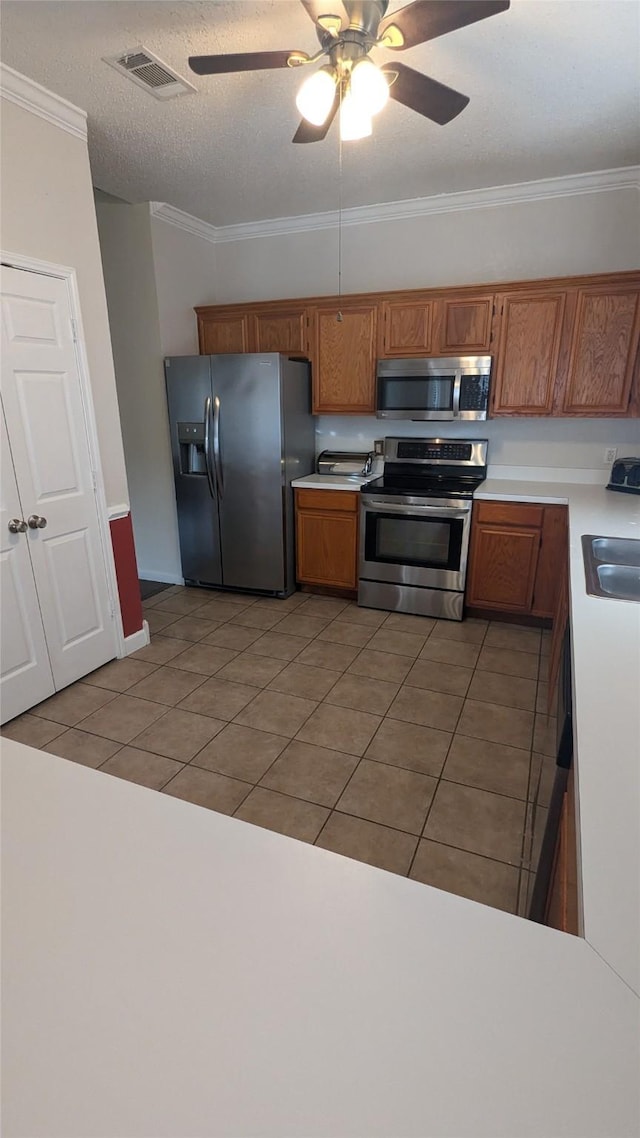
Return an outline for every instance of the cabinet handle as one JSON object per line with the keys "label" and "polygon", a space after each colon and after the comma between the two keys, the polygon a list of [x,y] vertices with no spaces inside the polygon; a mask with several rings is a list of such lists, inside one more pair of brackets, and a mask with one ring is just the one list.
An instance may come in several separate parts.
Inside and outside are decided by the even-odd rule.
{"label": "cabinet handle", "polygon": [[27,523],[22,519],[12,518],[8,523],[8,528],[11,533],[22,533],[26,531],[27,527]]}
{"label": "cabinet handle", "polygon": [[27,520],[28,527],[33,530],[46,528],[47,523],[47,518],[35,514],[31,514]]}

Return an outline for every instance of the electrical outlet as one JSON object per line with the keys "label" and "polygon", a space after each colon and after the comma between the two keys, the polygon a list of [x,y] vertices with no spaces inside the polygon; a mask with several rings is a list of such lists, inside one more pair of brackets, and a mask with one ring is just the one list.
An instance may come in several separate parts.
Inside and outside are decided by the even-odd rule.
{"label": "electrical outlet", "polygon": [[617,448],[613,447],[610,447],[605,450],[604,455],[604,464],[610,464],[614,462],[617,456]]}
{"label": "electrical outlet", "polygon": [[377,455],[384,455],[384,439],[378,439],[374,441],[374,453]]}

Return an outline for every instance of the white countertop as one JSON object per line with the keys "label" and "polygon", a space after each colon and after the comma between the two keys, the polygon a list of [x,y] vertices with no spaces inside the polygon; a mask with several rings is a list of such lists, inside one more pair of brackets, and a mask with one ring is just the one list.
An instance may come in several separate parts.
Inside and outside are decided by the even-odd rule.
{"label": "white countertop", "polygon": [[360,487],[377,476],[375,474],[365,478],[351,477],[343,477],[331,475],[310,474],[294,480],[290,483],[294,487],[358,491]]}
{"label": "white countertop", "polygon": [[8,741],[2,740],[4,919],[4,966],[9,982],[3,996],[4,1132],[6,1138],[164,1138],[302,1138],[467,1138],[636,1138],[639,1131],[638,1065],[640,904],[640,605],[586,596],[580,539],[583,533],[640,537],[640,500],[588,485],[487,479],[477,497],[569,504],[571,603],[578,792],[585,939],[575,938]]}
{"label": "white countertop", "polygon": [[4,918],[3,1066],[4,1070],[3,1135],[10,1138],[395,1138],[638,1138],[638,1000],[586,942],[3,739],[2,747]]}

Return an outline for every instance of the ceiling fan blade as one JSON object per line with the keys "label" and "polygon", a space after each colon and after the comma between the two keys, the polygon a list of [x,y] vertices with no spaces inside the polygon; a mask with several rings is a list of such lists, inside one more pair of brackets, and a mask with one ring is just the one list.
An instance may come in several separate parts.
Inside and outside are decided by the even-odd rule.
{"label": "ceiling fan blade", "polygon": [[197,56],[191,56],[188,61],[191,69],[198,74],[203,75],[239,72],[258,70],[283,68],[287,67],[289,58],[293,55],[297,57],[310,58],[304,53],[295,51],[275,51],[271,52],[239,53],[235,54]]}
{"label": "ceiling fan blade", "polygon": [[396,50],[403,50],[438,37],[507,10],[510,6],[510,0],[415,0],[410,5],[395,12],[380,24],[378,36],[383,37],[387,28],[396,27],[401,33],[403,42],[395,45],[391,42],[388,46]]}
{"label": "ceiling fan blade", "polygon": [[326,136],[332,124],[337,112],[339,105],[339,94],[337,91],[333,105],[324,123],[319,126],[314,125],[303,119],[300,124],[292,140],[295,143],[308,143],[322,141]]}
{"label": "ceiling fan blade", "polygon": [[340,19],[343,27],[348,26],[349,20],[345,9],[342,0],[301,0],[302,5],[313,22],[317,24],[319,18],[324,15],[334,15]]}
{"label": "ceiling fan blade", "polygon": [[391,83],[389,90],[390,97],[439,124],[444,125],[461,113],[470,101],[468,97],[437,81],[400,63],[393,63],[383,66],[382,71],[386,73],[397,73],[397,79]]}

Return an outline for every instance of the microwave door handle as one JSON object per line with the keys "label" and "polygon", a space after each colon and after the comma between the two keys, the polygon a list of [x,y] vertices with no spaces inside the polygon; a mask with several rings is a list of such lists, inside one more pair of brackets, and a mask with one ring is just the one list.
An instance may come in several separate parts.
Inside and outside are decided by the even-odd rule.
{"label": "microwave door handle", "polygon": [[453,414],[454,418],[458,418],[460,414],[461,381],[461,372],[456,370],[453,388]]}
{"label": "microwave door handle", "polygon": [[212,466],[212,461],[210,447],[210,430],[211,408],[211,397],[207,397],[204,406],[204,451],[205,465],[210,494],[212,498],[216,498]]}

